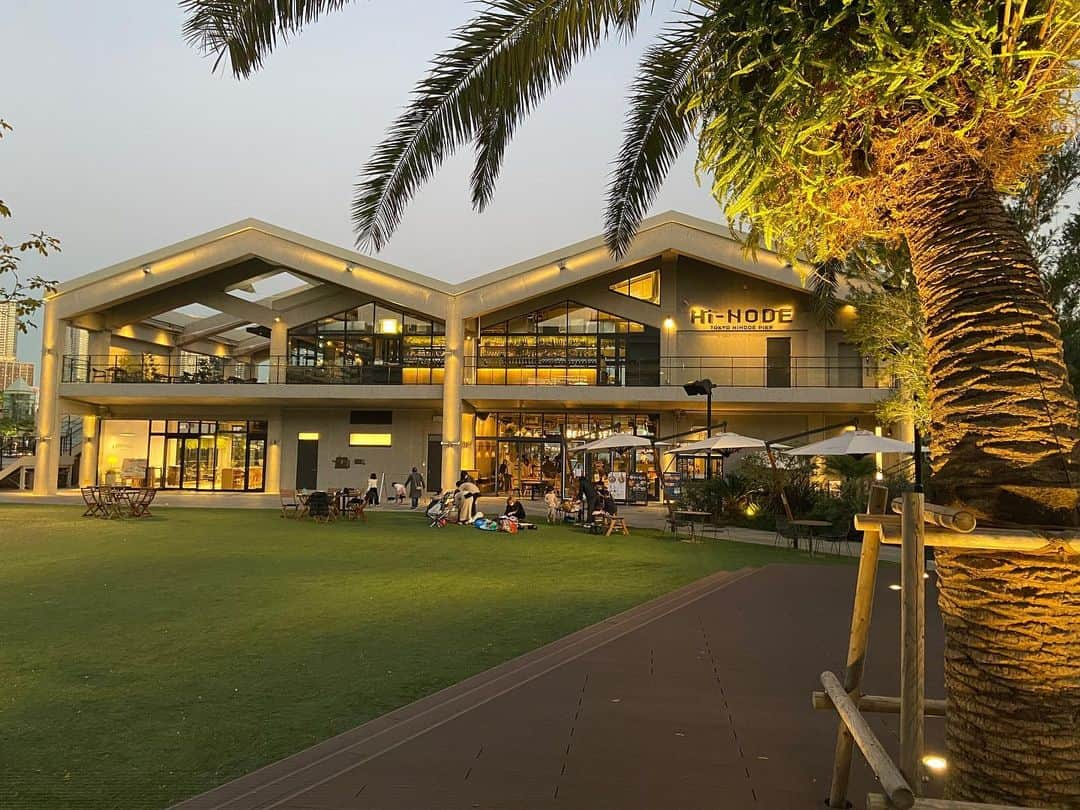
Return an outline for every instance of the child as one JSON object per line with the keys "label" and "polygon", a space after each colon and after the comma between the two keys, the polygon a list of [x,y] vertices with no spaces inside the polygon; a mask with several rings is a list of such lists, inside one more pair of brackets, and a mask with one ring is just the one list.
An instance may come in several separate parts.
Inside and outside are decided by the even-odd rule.
{"label": "child", "polygon": [[404,504],[406,498],[408,494],[404,484],[397,482],[392,482],[392,486],[396,501],[399,505]]}
{"label": "child", "polygon": [[372,472],[369,477],[368,484],[368,488],[366,494],[366,501],[369,506],[379,506],[379,492],[378,479],[376,473]]}
{"label": "child", "polygon": [[553,488],[549,488],[545,494],[544,499],[547,509],[547,522],[551,524],[555,523],[560,502],[558,497]]}

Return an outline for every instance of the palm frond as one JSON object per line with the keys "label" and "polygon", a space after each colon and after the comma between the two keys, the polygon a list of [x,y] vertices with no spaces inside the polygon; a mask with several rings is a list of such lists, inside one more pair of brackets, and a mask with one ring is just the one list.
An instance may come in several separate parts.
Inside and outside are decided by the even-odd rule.
{"label": "palm frond", "polygon": [[811,308],[819,322],[826,326],[831,326],[834,322],[839,300],[837,293],[838,282],[842,267],[842,263],[837,260],[829,260],[815,267],[815,271],[808,276],[807,283],[810,293]]}
{"label": "palm frond", "polygon": [[342,8],[353,0],[180,0],[180,6],[185,14],[183,33],[187,41],[201,53],[214,56],[214,70],[226,59],[235,76],[244,79],[259,69],[268,55],[280,44],[287,42],[288,38],[327,14]]}
{"label": "palm frond", "polygon": [[479,14],[453,34],[457,44],[434,59],[428,75],[416,86],[409,106],[394,124],[365,167],[355,192],[352,214],[358,245],[378,250],[384,245],[400,221],[406,204],[448,156],[467,142],[476,141],[477,162],[472,181],[474,205],[482,209],[490,198],[506,147],[517,125],[555,85],[567,78],[573,65],[613,32],[630,33],[646,0],[486,0]]}
{"label": "palm frond", "polygon": [[629,247],[637,228],[674,162],[690,140],[698,115],[687,107],[694,94],[695,83],[712,57],[708,19],[688,13],[683,20],[668,28],[645,53],[631,91],[623,142],[609,185],[606,217],[605,236],[610,250],[617,256],[623,255]]}

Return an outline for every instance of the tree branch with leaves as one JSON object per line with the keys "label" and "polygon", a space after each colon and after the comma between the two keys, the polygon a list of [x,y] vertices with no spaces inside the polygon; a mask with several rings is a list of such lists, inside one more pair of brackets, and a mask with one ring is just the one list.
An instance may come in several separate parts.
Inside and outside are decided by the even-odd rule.
{"label": "tree branch with leaves", "polygon": [[[44,303],[44,296],[56,290],[56,282],[35,274],[25,277],[20,274],[20,266],[26,254],[37,255],[43,258],[61,249],[59,240],[43,232],[36,232],[15,243],[11,243],[0,233],[0,304],[13,305],[17,330],[27,333],[32,316]],[[12,215],[11,209],[0,199],[0,217],[9,219]],[[9,123],[0,118],[0,138],[14,129]]]}

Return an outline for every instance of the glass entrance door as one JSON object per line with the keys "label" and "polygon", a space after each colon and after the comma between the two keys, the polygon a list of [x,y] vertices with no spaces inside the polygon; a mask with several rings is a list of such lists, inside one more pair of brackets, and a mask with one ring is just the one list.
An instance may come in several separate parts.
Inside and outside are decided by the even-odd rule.
{"label": "glass entrance door", "polygon": [[198,488],[199,454],[200,456],[199,438],[184,438],[182,442],[181,465],[180,488],[194,490]]}
{"label": "glass entrance door", "polygon": [[216,451],[214,437],[210,436],[184,438],[181,459],[180,489],[192,490],[214,490],[214,472],[216,464]]}

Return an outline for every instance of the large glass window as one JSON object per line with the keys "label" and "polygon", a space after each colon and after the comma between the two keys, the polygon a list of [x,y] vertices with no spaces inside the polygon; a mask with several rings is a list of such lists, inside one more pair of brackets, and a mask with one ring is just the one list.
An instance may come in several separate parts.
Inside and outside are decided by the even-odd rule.
{"label": "large glass window", "polygon": [[149,486],[164,489],[187,489],[203,491],[263,491],[267,424],[262,421],[146,420],[104,420],[102,424],[99,457],[99,483],[108,485]]}
{"label": "large glass window", "polygon": [[381,303],[370,303],[290,330],[287,383],[333,382],[359,384],[441,384],[443,380],[443,358],[445,351],[445,328],[443,324]]}
{"label": "large glass window", "polygon": [[507,411],[478,414],[475,430],[478,482],[483,492],[542,491],[547,485],[565,493],[573,490],[573,478],[580,475],[605,476],[612,471],[641,474],[653,493],[658,489],[654,453],[650,450],[607,451],[591,454],[588,459],[589,469],[585,469],[586,457],[569,452],[572,448],[586,441],[621,432],[647,437],[657,436],[659,414],[626,413],[538,412]]}
{"label": "large glass window", "polygon": [[476,352],[477,384],[546,385],[659,385],[659,329],[569,301],[528,314],[486,326],[482,329]]}

